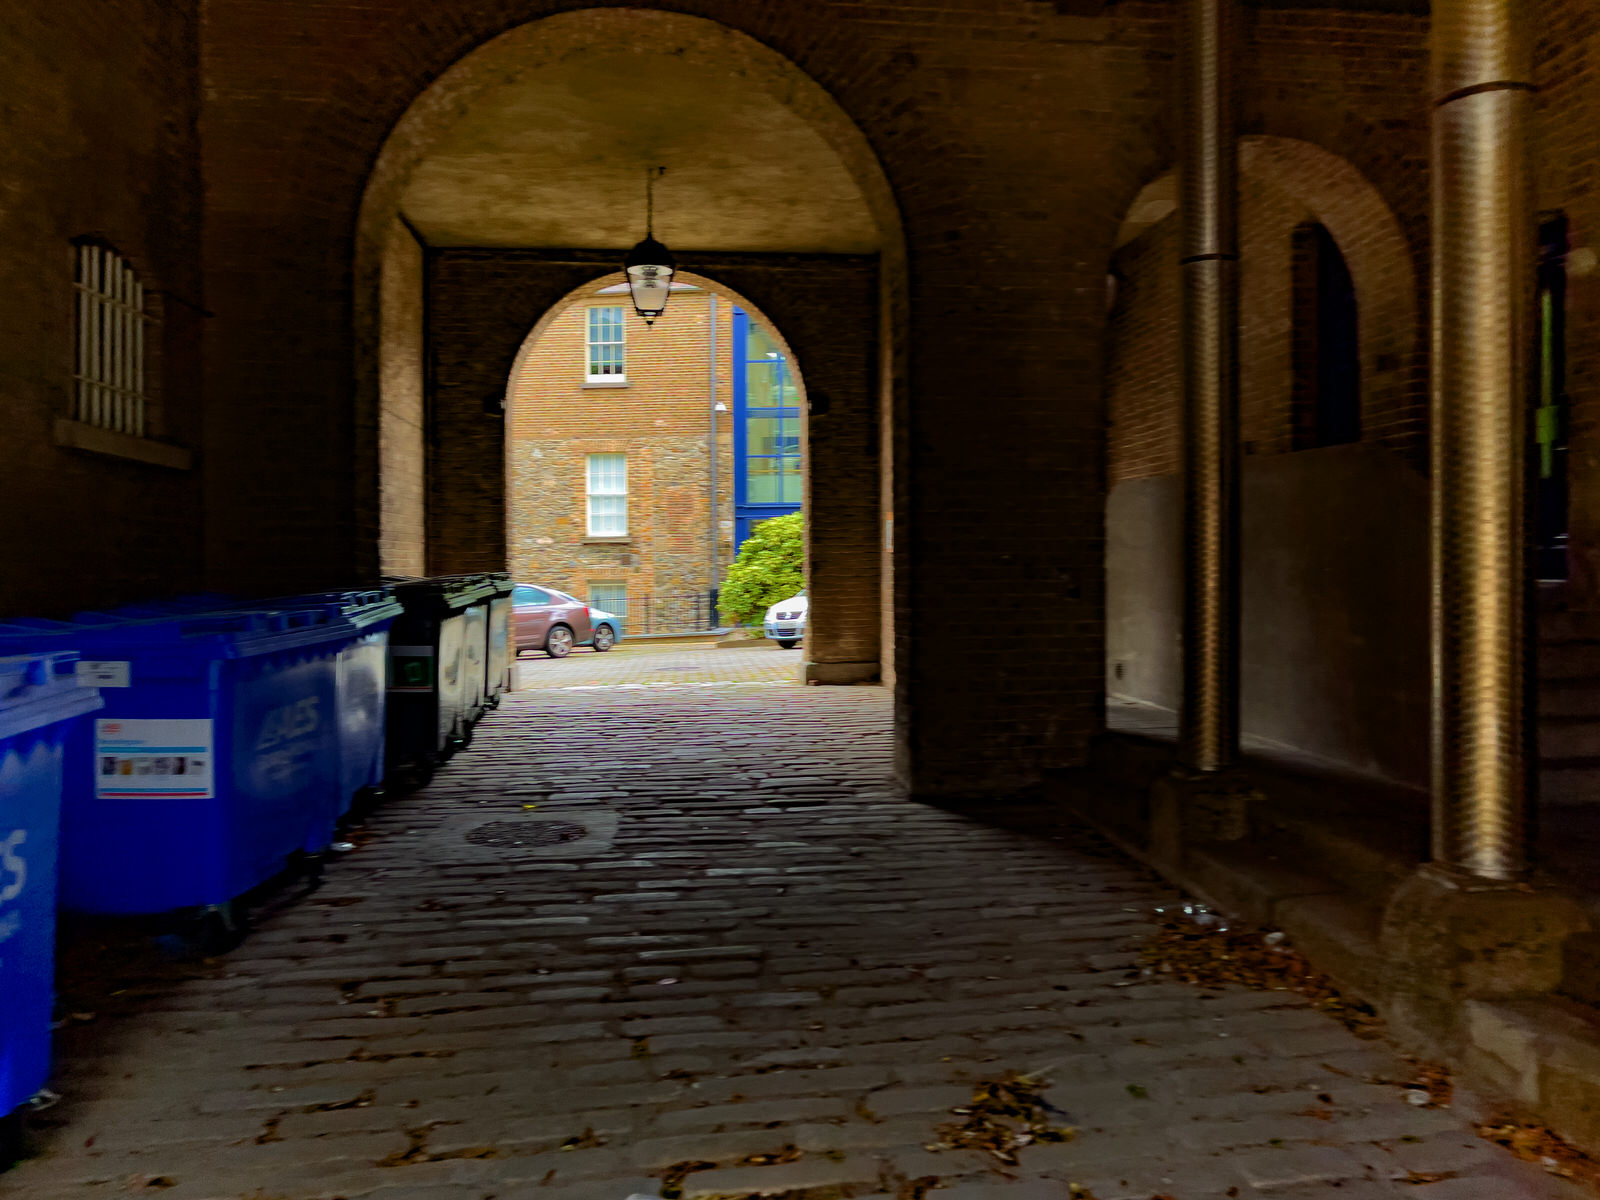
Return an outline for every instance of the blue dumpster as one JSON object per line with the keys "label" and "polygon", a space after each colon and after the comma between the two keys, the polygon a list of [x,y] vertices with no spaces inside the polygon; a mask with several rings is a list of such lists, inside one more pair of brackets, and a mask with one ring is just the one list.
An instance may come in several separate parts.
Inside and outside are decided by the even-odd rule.
{"label": "blue dumpster", "polygon": [[57,863],[65,738],[71,722],[102,705],[98,691],[78,684],[76,654],[61,652],[44,655],[0,658],[0,1118],[4,1118],[44,1086],[48,1071],[54,976]]}
{"label": "blue dumpster", "polygon": [[391,588],[385,586],[367,589],[334,591],[250,601],[215,593],[123,606],[110,614],[79,613],[78,620],[147,619],[221,611],[277,612],[320,607],[346,626],[336,668],[337,710],[341,780],[336,816],[345,819],[359,798],[381,794],[385,771],[386,684],[388,632],[395,618],[403,611]]}
{"label": "blue dumpster", "polygon": [[72,910],[113,914],[153,914],[195,908],[220,912],[227,924],[235,900],[280,872],[299,855],[321,853],[332,840],[342,782],[338,731],[337,660],[351,626],[320,605],[291,610],[205,613],[138,621],[93,617],[73,622],[29,621],[0,626],[0,654],[60,647],[82,654],[81,676],[100,685],[105,707],[96,719],[74,723],[67,736],[62,818],[61,905]]}

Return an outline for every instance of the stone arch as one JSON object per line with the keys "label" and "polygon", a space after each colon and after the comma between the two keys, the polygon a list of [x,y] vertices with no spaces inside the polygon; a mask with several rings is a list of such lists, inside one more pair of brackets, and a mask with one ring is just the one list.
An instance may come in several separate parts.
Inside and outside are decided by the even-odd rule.
{"label": "stone arch", "polygon": [[[1259,181],[1303,205],[1330,233],[1345,259],[1356,286],[1360,318],[1361,391],[1364,439],[1393,449],[1421,469],[1426,457],[1426,393],[1424,327],[1419,308],[1418,272],[1411,245],[1396,215],[1373,183],[1346,159],[1306,140],[1251,134],[1240,139],[1240,168],[1243,179]],[[1118,248],[1175,213],[1178,203],[1177,171],[1171,168],[1143,186],[1132,201],[1117,240]],[[1247,250],[1250,230],[1240,233]]]}

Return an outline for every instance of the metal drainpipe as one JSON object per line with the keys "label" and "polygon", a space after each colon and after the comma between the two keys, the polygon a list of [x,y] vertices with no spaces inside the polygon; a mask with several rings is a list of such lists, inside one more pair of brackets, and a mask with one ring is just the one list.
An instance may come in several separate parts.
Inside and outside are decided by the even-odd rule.
{"label": "metal drainpipe", "polygon": [[1533,88],[1525,0],[1434,0],[1432,9],[1433,181],[1432,462],[1433,856],[1442,866],[1489,880],[1513,881],[1525,872],[1530,809],[1528,729],[1524,706],[1527,643],[1525,488],[1532,274],[1529,182],[1523,139]]}
{"label": "metal drainpipe", "polygon": [[1236,763],[1239,739],[1239,465],[1237,120],[1235,50],[1239,20],[1236,0],[1187,0],[1187,27],[1182,45],[1185,115],[1181,178],[1182,255],[1181,259],[1184,416],[1184,544],[1183,685],[1179,748],[1181,763],[1193,770],[1216,773]]}
{"label": "metal drainpipe", "polygon": [[718,390],[717,356],[718,348],[718,319],[717,296],[713,292],[709,297],[708,375],[709,381],[709,448],[710,464],[709,483],[710,591],[714,591],[719,587],[720,564],[718,509],[719,475],[718,420],[717,408]]}

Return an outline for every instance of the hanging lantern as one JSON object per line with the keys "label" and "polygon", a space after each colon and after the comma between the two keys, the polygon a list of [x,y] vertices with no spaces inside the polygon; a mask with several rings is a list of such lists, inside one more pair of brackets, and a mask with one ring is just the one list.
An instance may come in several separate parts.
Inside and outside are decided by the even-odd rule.
{"label": "hanging lantern", "polygon": [[647,235],[627,255],[624,265],[629,290],[636,313],[650,326],[663,312],[668,300],[676,267],[671,252],[653,236],[653,186],[655,179],[665,172],[665,167],[656,167],[647,172]]}

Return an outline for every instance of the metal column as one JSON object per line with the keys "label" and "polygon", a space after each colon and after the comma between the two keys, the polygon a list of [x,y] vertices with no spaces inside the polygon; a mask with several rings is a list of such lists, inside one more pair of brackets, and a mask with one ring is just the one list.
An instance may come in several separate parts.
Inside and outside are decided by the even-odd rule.
{"label": "metal column", "polygon": [[1524,673],[1527,640],[1525,494],[1532,272],[1530,207],[1523,135],[1531,103],[1531,62],[1524,0],[1434,0],[1432,11],[1433,179],[1432,511],[1434,859],[1445,867],[1490,880],[1515,880],[1526,868],[1529,782]]}
{"label": "metal column", "polygon": [[1217,772],[1235,764],[1239,739],[1239,544],[1238,176],[1235,53],[1238,25],[1237,0],[1189,0],[1182,47],[1185,120],[1181,177],[1184,528],[1183,694],[1180,721],[1180,757],[1185,767],[1204,772]]}

